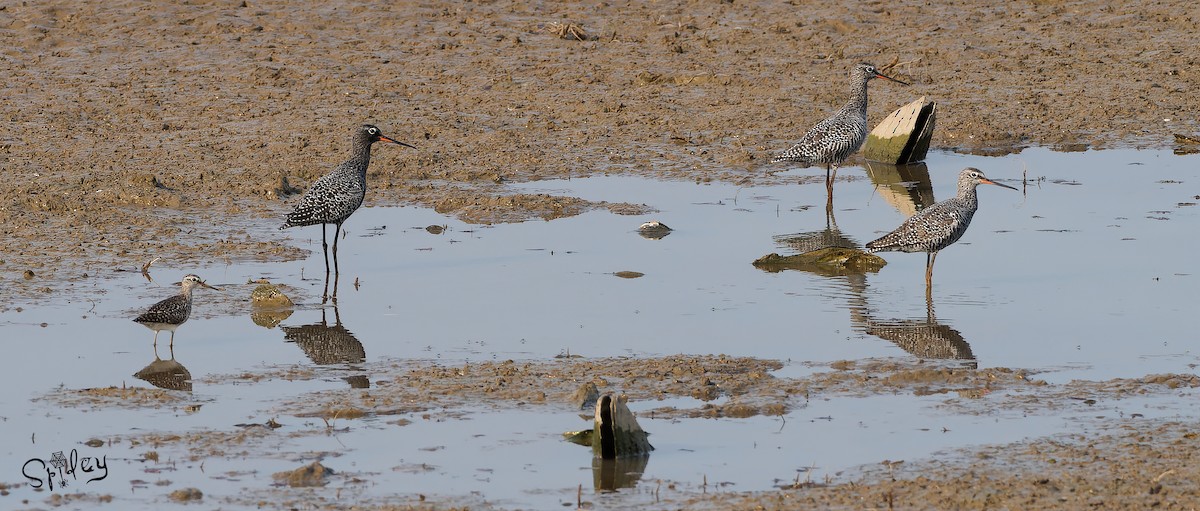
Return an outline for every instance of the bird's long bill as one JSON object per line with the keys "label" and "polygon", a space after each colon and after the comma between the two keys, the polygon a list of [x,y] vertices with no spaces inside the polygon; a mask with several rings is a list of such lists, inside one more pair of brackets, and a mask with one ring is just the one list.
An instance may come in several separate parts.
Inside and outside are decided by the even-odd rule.
{"label": "bird's long bill", "polygon": [[980,179],[980,183],[985,184],[989,184],[1020,191],[1016,188],[1008,185],[1003,184],[987,179]]}
{"label": "bird's long bill", "polygon": [[905,82],[899,80],[882,74],[883,73],[876,72],[875,76],[879,78],[883,78],[904,85],[910,85],[909,83]]}
{"label": "bird's long bill", "polygon": [[414,146],[398,141],[386,136],[380,135],[380,140],[400,145],[411,148],[416,149]]}
{"label": "bird's long bill", "polygon": [[199,282],[200,285],[206,288],[218,291],[221,291],[221,289],[207,284],[203,282]]}

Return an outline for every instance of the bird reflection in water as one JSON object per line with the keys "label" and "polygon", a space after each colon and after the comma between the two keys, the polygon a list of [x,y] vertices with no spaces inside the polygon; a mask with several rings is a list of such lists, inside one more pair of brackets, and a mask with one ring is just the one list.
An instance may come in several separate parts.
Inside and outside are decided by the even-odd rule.
{"label": "bird reflection in water", "polygon": [[775,236],[774,239],[777,244],[790,249],[797,253],[802,254],[828,248],[843,248],[861,250],[861,244],[852,238],[843,234],[838,227],[831,205],[826,210],[826,227],[821,230],[795,233]]}
{"label": "bird reflection in water", "polygon": [[[923,208],[935,203],[929,172],[924,162],[904,165],[892,165],[866,161],[865,166],[869,177],[883,199],[905,215],[910,216]],[[837,225],[833,206],[833,197],[831,191],[827,198],[825,228],[821,230],[774,236],[776,243],[801,254],[827,248],[842,248],[862,250],[862,245],[853,238],[842,233]],[[822,274],[828,276],[840,275],[842,273]]]}
{"label": "bird reflection in water", "polygon": [[[832,272],[822,267],[812,267],[803,270],[842,281],[849,292],[848,304],[852,325],[862,332],[891,342],[912,355],[923,359],[958,360],[971,367],[978,365],[973,352],[961,333],[936,318],[931,290],[926,288],[926,317],[910,319],[878,319],[873,317],[866,299],[867,277],[866,273],[846,272]],[[882,198],[902,213],[909,216],[935,203],[929,172],[924,163],[894,165],[866,162],[867,173]],[[822,230],[775,236],[776,243],[801,253],[834,247],[861,250],[861,244],[841,232],[837,225],[830,196],[826,211],[826,227]]]}
{"label": "bird reflection in water", "polygon": [[866,275],[848,277],[853,297],[850,306],[852,324],[865,333],[893,343],[911,355],[925,360],[952,360],[961,361],[963,365],[972,368],[977,367],[977,362],[970,346],[959,331],[946,324],[940,323],[936,317],[931,294],[926,294],[926,317],[915,319],[878,319],[873,317],[866,303]]}
{"label": "bird reflection in water", "polygon": [[180,390],[190,392],[193,390],[191,373],[180,363],[176,361],[173,351],[173,346],[170,346],[170,360],[162,360],[157,353],[157,346],[154,345],[154,361],[132,376],[145,381],[156,387],[169,390]]}
{"label": "bird reflection in water", "polygon": [[[355,364],[363,363],[366,359],[364,345],[356,338],[354,334],[344,327],[340,319],[340,314],[337,306],[332,307],[335,317],[335,324],[331,326],[327,323],[325,306],[321,308],[321,322],[298,326],[279,326],[285,332],[285,341],[296,343],[310,360],[318,365]],[[354,388],[369,388],[369,382],[365,376],[353,376],[345,379]]]}

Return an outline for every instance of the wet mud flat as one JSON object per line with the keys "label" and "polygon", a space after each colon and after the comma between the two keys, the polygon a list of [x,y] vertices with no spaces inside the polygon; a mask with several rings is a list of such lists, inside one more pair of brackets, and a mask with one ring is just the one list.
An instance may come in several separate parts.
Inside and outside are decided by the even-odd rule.
{"label": "wet mud flat", "polygon": [[[257,420],[199,431],[153,431],[89,440],[142,463],[148,477],[164,478],[172,500],[187,489],[170,481],[172,471],[197,466],[260,465],[271,460],[296,467],[271,476],[278,482],[240,496],[211,491],[195,499],[237,507],[319,505],[331,509],[505,509],[477,496],[379,490],[385,475],[347,465],[336,451],[309,450],[303,440],[381,429],[394,438],[415,422],[469,421],[474,416],[519,408],[566,416],[579,413],[578,387],[592,383],[603,392],[619,389],[635,403],[691,398],[694,406],[657,406],[639,413],[644,418],[688,421],[786,415],[802,408],[809,400],[858,399],[875,395],[940,396],[932,412],[988,416],[1005,413],[1064,416],[1071,424],[1069,434],[944,453],[935,460],[880,460],[880,464],[808,478],[779,479],[772,491],[732,492],[691,482],[633,479],[628,488],[606,496],[600,489],[584,488],[584,507],[643,508],[760,508],[764,509],[861,508],[984,509],[1013,506],[1031,509],[1156,507],[1187,510],[1200,496],[1197,478],[1195,440],[1200,431],[1193,418],[1174,419],[1169,412],[1140,404],[1151,398],[1193,400],[1200,380],[1195,374],[1162,374],[1130,379],[1049,383],[1032,371],[1004,368],[979,369],[890,359],[845,361],[809,368],[811,375],[793,377],[773,376],[783,362],[742,357],[682,356],[603,359],[569,358],[549,361],[450,363],[410,360],[378,361],[357,368],[372,375],[371,389],[326,390],[297,395],[260,411]],[[55,389],[36,401],[76,410],[129,409],[165,409],[187,414],[202,413],[203,399],[155,389]],[[199,385],[255,385],[323,379],[342,369],[280,367],[197,379]],[[393,471],[421,473],[435,468],[400,461]],[[573,490],[546,488],[566,504],[576,497]],[[215,479],[254,480],[253,472],[209,476]],[[818,442],[820,438],[796,438],[794,442]],[[591,455],[582,448],[577,454],[583,460]],[[88,498],[117,498],[100,494]]]}

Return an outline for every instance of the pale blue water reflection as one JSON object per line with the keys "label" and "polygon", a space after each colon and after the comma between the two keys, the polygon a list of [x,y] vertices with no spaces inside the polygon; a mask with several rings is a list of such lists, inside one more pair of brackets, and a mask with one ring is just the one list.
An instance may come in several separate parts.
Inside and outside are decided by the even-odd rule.
{"label": "pale blue water reflection", "polygon": [[[270,420],[275,402],[318,390],[370,385],[374,364],[394,360],[545,360],[566,352],[590,357],[719,353],[794,361],[779,375],[798,375],[834,360],[913,356],[906,345],[880,332],[883,325],[928,323],[954,348],[965,342],[977,366],[1036,370],[1044,380],[1095,379],[1193,371],[1198,346],[1190,318],[1196,313],[1194,257],[1200,216],[1200,157],[1145,151],[1070,153],[1030,150],[1001,158],[935,153],[928,160],[934,199],[950,197],[958,169],[971,165],[1025,192],[981,188],[981,208],[964,240],[942,252],[934,276],[933,319],[924,298],[924,254],[882,254],[890,263],[876,274],[828,277],[796,271],[766,273],[749,264],[764,253],[788,251],[775,236],[826,228],[824,187],[789,184],[744,188],[724,183],[663,182],[620,176],[514,184],[513,190],[569,194],[593,200],[645,203],[660,211],[648,216],[619,216],[601,210],[566,219],[491,226],[470,225],[423,208],[367,208],[355,214],[339,253],[342,268],[338,308],[320,307],[323,264],[316,228],[287,233],[314,252],[305,262],[181,268],[162,261],[153,273],[163,283],[193,271],[226,291],[197,293],[194,316],[176,335],[174,358],[194,379],[186,404],[158,408],[80,410],[37,399],[56,389],[152,385],[132,375],[156,361],[150,332],[129,320],[140,310],[175,291],[132,272],[104,273],[82,285],[96,287],[95,298],[0,314],[6,356],[0,366],[2,465],[10,470],[29,458],[132,432],[230,430],[233,424]],[[365,502],[399,493],[486,500],[503,506],[544,508],[573,502],[573,488],[593,482],[587,450],[559,441],[559,432],[585,426],[571,414],[539,408],[498,413],[469,412],[465,420],[415,421],[399,429],[380,419],[364,419],[342,434],[279,441],[279,458],[175,464],[164,478],[220,496],[269,488],[270,474],[311,460],[299,453],[339,452],[331,466],[367,477],[371,485],[335,484]],[[1061,432],[1063,418],[1000,413],[984,417],[937,411],[943,397],[879,396],[815,401],[780,418],[675,421],[642,419],[657,448],[638,485],[661,479],[687,484],[728,482],[733,490],[766,489],[814,466],[817,478],[865,463],[926,456],[949,448]],[[897,226],[904,218],[892,186],[874,183],[860,168],[840,171],[832,215],[842,236],[861,244]],[[131,481],[148,479],[141,449],[122,444],[98,448],[112,459],[113,480],[95,491],[134,496],[120,501],[121,508],[159,508],[166,492]],[[301,306],[272,329],[251,322],[248,280],[263,277],[296,288]],[[292,367],[319,370],[317,380],[217,383],[208,377]],[[636,226],[653,218],[674,227],[673,234],[657,241],[636,235]],[[280,416],[284,434],[309,428],[315,420]],[[1189,413],[1170,400],[1145,404],[1159,415]],[[13,498],[41,501],[12,471]],[[633,490],[630,500],[609,503],[635,507],[649,497]],[[617,278],[617,271],[640,271],[640,279]],[[427,225],[448,226],[440,235],[425,231]],[[664,403],[633,403],[636,412]],[[279,236],[269,225],[257,234]],[[172,359],[160,345],[158,359]]]}

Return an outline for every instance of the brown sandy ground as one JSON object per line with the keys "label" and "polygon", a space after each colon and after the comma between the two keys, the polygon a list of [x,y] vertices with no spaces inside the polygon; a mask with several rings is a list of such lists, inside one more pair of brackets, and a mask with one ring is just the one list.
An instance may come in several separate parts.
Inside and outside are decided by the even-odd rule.
{"label": "brown sandy ground", "polygon": [[594,204],[577,198],[515,193],[504,183],[614,172],[642,174],[659,178],[770,181],[762,172],[765,161],[844,100],[847,70],[855,61],[873,61],[914,86],[873,85],[871,120],[922,94],[941,104],[934,148],[1005,152],[1028,145],[1048,145],[1070,150],[1088,147],[1169,147],[1172,133],[1200,132],[1197,59],[1200,36],[1193,2],[1180,0],[1123,5],[1098,0],[933,3],[917,0],[854,2],[691,2],[479,3],[212,1],[168,2],[50,0],[0,3],[0,56],[5,73],[0,96],[1,222],[6,245],[0,259],[0,311],[50,297],[91,293],[89,282],[117,268],[134,269],[155,257],[172,268],[228,260],[288,260],[305,256],[286,239],[313,235],[273,230],[288,207],[284,177],[301,189],[345,157],[350,129],[367,120],[420,149],[377,148],[367,204],[421,204],[475,223],[569,216],[600,206],[640,215],[654,206]]}
{"label": "brown sandy ground", "polygon": [[[198,463],[213,457],[232,458],[312,459],[314,453],[289,449],[289,439],[356,428],[356,420],[366,417],[390,418],[387,424],[401,427],[415,420],[446,420],[513,407],[541,407],[570,415],[580,412],[572,397],[579,386],[591,382],[602,391],[624,391],[633,401],[689,396],[706,403],[693,409],[658,408],[642,415],[680,419],[780,415],[813,399],[844,398],[884,394],[945,396],[939,407],[950,413],[987,416],[1006,409],[1032,415],[1052,414],[1073,422],[1075,432],[1049,438],[973,448],[927,460],[880,460],[882,464],[808,481],[788,481],[769,492],[729,493],[692,485],[664,483],[656,509],[1083,509],[1193,509],[1200,500],[1200,471],[1195,450],[1200,424],[1190,420],[1152,419],[1124,412],[1127,398],[1164,395],[1193,400],[1200,378],[1193,374],[1150,375],[1143,378],[1049,384],[1028,371],[1003,368],[973,369],[887,359],[838,362],[802,378],[778,378],[769,373],[783,366],[779,361],[719,356],[675,356],[658,358],[566,359],[542,362],[488,362],[450,365],[408,360],[368,364],[361,369],[372,375],[371,389],[344,389],[304,394],[262,413],[289,424],[305,417],[325,419],[306,428],[282,430],[245,426],[228,431],[136,434],[104,441],[133,449],[133,455]],[[167,407],[202,414],[195,399],[148,389],[58,389],[39,399],[68,407]],[[297,380],[327,378],[326,369],[282,367],[258,372],[204,377],[197,384],[236,383],[244,385],[272,379]],[[458,505],[488,509],[482,502],[459,502],[454,495],[414,504],[416,496],[397,496],[375,506],[356,504],[355,509],[443,509]],[[242,505],[313,497],[290,489],[274,489],[234,500]],[[370,485],[370,475],[350,472],[339,476],[347,486]],[[330,509],[350,509],[330,499],[321,504]],[[336,453],[328,453],[330,467],[337,467]]]}

